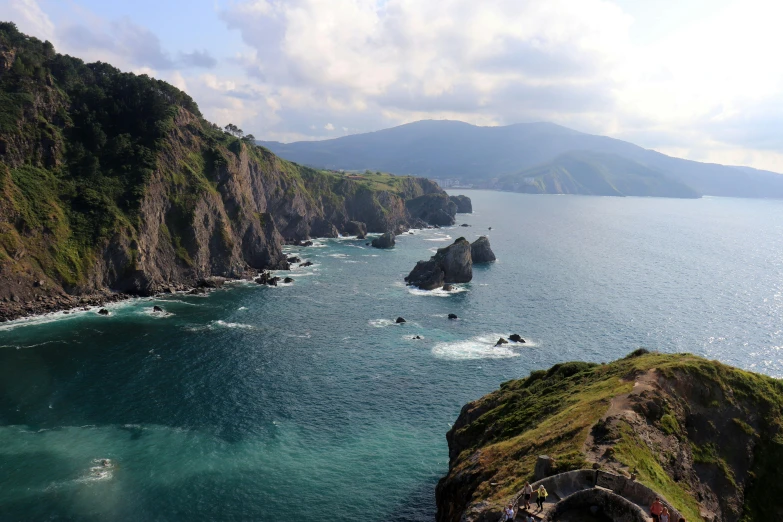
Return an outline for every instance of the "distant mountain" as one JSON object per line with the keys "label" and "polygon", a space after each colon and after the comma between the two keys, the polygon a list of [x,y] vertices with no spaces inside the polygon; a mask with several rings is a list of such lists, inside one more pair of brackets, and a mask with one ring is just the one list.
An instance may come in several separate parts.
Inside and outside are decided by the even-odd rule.
{"label": "distant mountain", "polygon": [[[439,179],[450,178],[488,188],[503,188],[497,184],[500,178],[517,174],[527,169],[548,164],[563,154],[575,151],[585,151],[609,155],[603,159],[619,157],[660,173],[671,180],[684,184],[699,194],[718,196],[783,198],[783,175],[749,168],[696,162],[672,157],[613,138],[583,133],[550,123],[528,123],[497,127],[480,127],[457,121],[425,120],[379,131],[320,141],[298,142],[287,144],[276,142],[258,142],[262,146],[287,159],[306,165],[325,168],[352,170],[378,170],[399,174],[410,174]],[[606,165],[606,170],[615,171],[617,166]]]}
{"label": "distant mountain", "polygon": [[496,188],[527,193],[547,193],[616,196],[652,196],[663,197],[696,198],[701,196],[697,191],[682,183],[669,178],[658,171],[617,155],[584,151],[575,151],[562,154],[546,164],[524,170],[518,174],[501,177],[496,184]]}

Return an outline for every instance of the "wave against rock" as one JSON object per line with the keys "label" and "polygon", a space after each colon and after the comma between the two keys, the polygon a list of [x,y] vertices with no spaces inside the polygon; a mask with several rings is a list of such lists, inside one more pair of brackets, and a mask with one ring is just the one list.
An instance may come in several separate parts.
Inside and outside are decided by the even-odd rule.
{"label": "wave against rock", "polygon": [[431,290],[439,288],[448,283],[464,283],[472,281],[472,268],[471,245],[464,237],[460,237],[452,245],[440,249],[428,260],[419,262],[405,279],[408,285],[413,285],[425,290]]}

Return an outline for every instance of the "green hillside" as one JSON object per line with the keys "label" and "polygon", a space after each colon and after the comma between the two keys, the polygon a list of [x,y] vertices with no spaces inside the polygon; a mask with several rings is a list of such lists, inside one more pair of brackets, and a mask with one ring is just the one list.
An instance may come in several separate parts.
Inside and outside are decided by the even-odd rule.
{"label": "green hillside", "polygon": [[783,382],[687,354],[659,354],[638,350],[625,358],[608,364],[571,362],[532,372],[527,378],[506,382],[496,391],[464,407],[448,436],[450,452],[449,473],[437,485],[438,521],[488,520],[532,478],[537,455],[549,455],[555,459],[555,473],[577,469],[599,468],[628,476],[635,471],[638,481],[665,496],[690,521],[709,519],[745,522],[782,519],[783,504]]}
{"label": "green hillside", "polygon": [[758,198],[783,198],[783,175],[767,171],[694,161],[673,157],[620,140],[581,132],[551,123],[543,122],[520,123],[503,126],[477,126],[458,121],[438,120],[423,120],[377,131],[325,140],[288,143],[259,142],[278,155],[299,163],[321,168],[357,170],[381,170],[395,174],[425,176],[429,178],[455,180],[482,188],[496,189],[496,179],[555,161],[560,155],[577,151],[586,151],[617,156],[661,173],[671,180],[685,185],[700,195]]}
{"label": "green hillside", "polygon": [[563,153],[549,163],[530,168],[514,175],[500,177],[497,181],[496,188],[528,193],[601,195],[606,196],[634,196],[696,198],[701,196],[697,192],[684,184],[673,180],[658,171],[617,155],[583,151]]}

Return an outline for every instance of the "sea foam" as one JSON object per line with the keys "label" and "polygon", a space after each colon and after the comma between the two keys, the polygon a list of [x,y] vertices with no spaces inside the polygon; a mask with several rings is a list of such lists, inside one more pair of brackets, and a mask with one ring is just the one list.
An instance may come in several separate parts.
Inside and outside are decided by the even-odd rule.
{"label": "sea foam", "polygon": [[512,343],[495,347],[495,344],[500,337],[504,337],[506,334],[491,333],[477,336],[469,339],[450,342],[444,342],[436,344],[432,349],[432,354],[436,357],[444,359],[455,360],[496,359],[518,357],[522,355],[513,348],[526,345],[516,345]]}

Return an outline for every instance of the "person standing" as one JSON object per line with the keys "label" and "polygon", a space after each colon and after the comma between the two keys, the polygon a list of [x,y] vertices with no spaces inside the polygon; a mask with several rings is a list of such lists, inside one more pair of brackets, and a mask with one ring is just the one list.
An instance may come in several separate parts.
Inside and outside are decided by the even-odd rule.
{"label": "person standing", "polygon": [[515,517],[515,512],[512,504],[508,504],[504,511],[504,518],[503,520],[507,522],[514,521]]}
{"label": "person standing", "polygon": [[530,501],[533,493],[533,489],[529,482],[526,482],[525,486],[523,490],[524,505],[526,510],[530,510]]}
{"label": "person standing", "polygon": [[661,502],[660,498],[656,498],[650,507],[650,512],[652,516],[654,522],[660,522],[660,516],[663,511],[664,507]]}
{"label": "person standing", "polygon": [[670,515],[668,509],[669,508],[663,507],[663,509],[661,513],[659,518],[660,522],[670,522]]}
{"label": "person standing", "polygon": [[537,491],[537,498],[536,500],[539,510],[543,510],[543,504],[548,494],[543,484],[541,485],[540,485]]}

